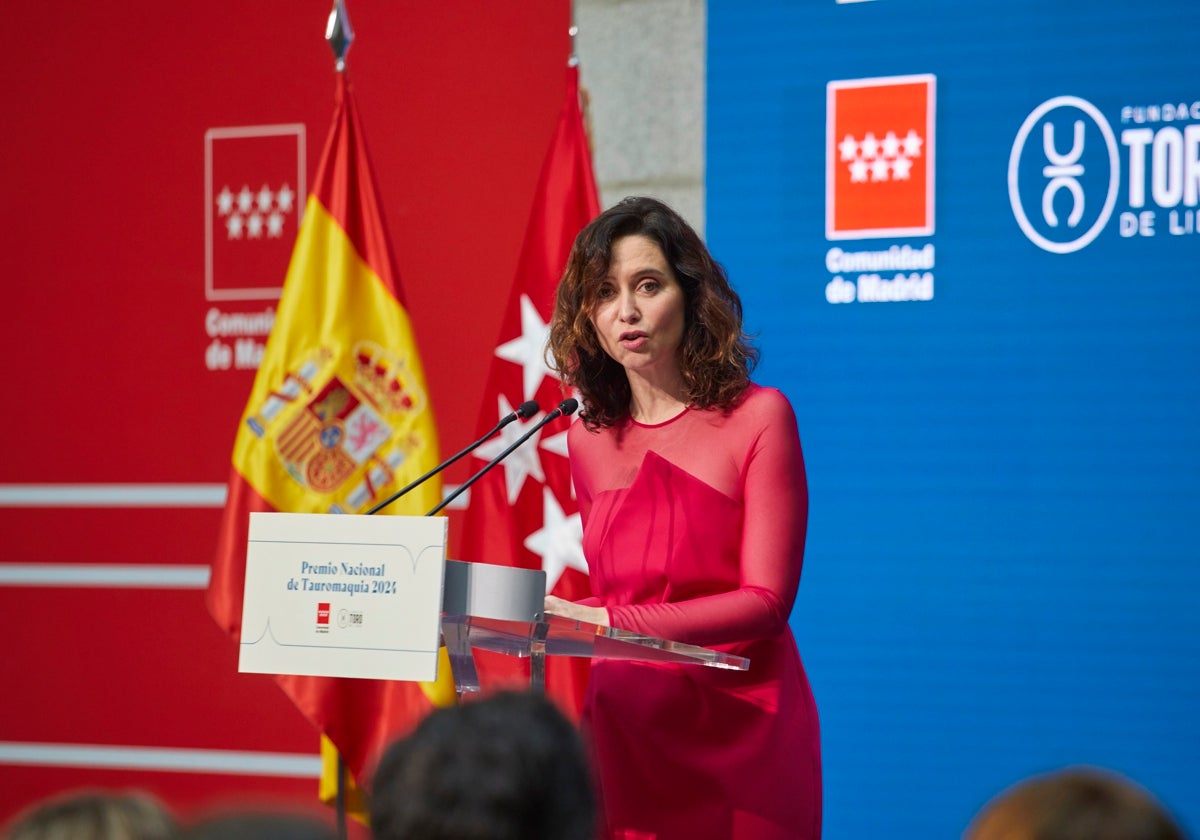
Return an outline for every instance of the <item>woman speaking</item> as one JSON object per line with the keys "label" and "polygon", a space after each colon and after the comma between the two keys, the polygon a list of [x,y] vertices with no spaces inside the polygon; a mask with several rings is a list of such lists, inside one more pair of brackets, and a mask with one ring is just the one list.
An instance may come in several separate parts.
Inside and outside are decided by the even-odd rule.
{"label": "woman speaking", "polygon": [[696,233],[670,208],[652,198],[629,198],[603,213],[577,236],[557,296],[548,350],[561,377],[581,393],[584,410],[568,437],[572,477],[584,527],[583,543],[594,597],[577,604],[548,596],[546,612],[725,651],[751,660],[747,673],[673,664],[596,661],[592,666],[582,723],[597,770],[603,837],[633,840],[819,838],[821,829],[821,768],[817,711],[788,622],[800,578],[807,521],[807,485],[794,411],[781,392],[752,383],[749,376],[757,355],[743,332],[740,300]]}

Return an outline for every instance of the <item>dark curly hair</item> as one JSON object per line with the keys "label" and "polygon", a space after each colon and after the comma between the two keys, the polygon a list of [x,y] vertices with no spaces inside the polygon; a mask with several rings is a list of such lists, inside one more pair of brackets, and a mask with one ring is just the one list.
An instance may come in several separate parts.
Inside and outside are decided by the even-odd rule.
{"label": "dark curly hair", "polygon": [[685,328],[677,355],[690,406],[728,410],[742,397],[759,354],[742,329],[742,303],[721,268],[694,230],[670,207],[651,197],[628,197],[598,216],[576,238],[558,288],[547,350],[548,362],[566,384],[580,390],[585,408],[581,417],[589,429],[614,425],[628,415],[631,392],[625,370],[602,349],[592,323],[598,291],[610,268],[614,241],[632,235],[646,236],[658,245],[685,293]]}
{"label": "dark curly hair", "polygon": [[483,699],[432,711],[409,736],[388,746],[374,773],[370,799],[370,823],[374,840],[588,840],[595,837],[595,806],[584,744],[573,724],[546,697],[528,692],[502,692]]}

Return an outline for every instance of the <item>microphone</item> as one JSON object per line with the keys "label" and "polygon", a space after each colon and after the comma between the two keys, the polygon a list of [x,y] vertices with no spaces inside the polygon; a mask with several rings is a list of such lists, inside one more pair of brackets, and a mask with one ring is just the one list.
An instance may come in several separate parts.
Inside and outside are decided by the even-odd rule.
{"label": "microphone", "polygon": [[530,400],[522,403],[517,409],[503,418],[488,432],[465,448],[365,512],[365,515],[372,515],[398,499],[474,450],[496,434],[504,427],[518,419],[526,419],[534,415],[540,410],[540,406],[534,401]]}
{"label": "microphone", "polygon": [[549,413],[539,421],[530,429],[461,485],[426,515],[433,516],[520,446],[547,424],[561,416],[568,416],[574,413],[578,407],[578,401],[573,398],[568,398],[559,403],[558,407]]}

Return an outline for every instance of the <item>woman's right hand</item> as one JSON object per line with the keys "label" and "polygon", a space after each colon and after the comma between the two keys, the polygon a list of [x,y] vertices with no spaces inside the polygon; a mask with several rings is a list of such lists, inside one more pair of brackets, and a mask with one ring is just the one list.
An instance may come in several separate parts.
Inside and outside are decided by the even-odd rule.
{"label": "woman's right hand", "polygon": [[607,609],[600,607],[593,607],[575,603],[555,596],[550,595],[545,597],[544,606],[544,613],[552,614],[605,627],[610,626]]}

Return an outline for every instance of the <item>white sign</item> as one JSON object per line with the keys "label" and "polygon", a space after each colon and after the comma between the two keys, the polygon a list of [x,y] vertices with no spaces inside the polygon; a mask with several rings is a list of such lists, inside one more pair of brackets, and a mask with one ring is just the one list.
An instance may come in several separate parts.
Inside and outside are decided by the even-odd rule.
{"label": "white sign", "polygon": [[277,513],[251,513],[250,518],[239,666],[241,672],[421,681],[436,680],[448,519],[441,517],[380,516]]}

